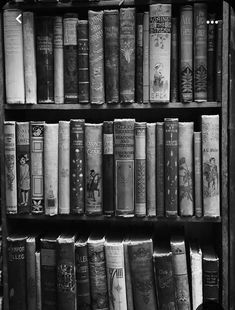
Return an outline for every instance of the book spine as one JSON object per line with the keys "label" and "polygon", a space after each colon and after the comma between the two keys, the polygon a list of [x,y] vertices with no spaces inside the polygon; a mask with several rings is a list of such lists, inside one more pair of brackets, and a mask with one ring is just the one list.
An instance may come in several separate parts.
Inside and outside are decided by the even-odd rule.
{"label": "book spine", "polygon": [[165,157],[165,213],[167,217],[173,216],[177,216],[178,212],[178,155],[179,133],[179,126],[177,118],[166,118],[164,126],[164,140],[165,147],[164,151]]}
{"label": "book spine", "polygon": [[207,101],[207,3],[194,3],[194,100],[198,102]]}
{"label": "book spine", "polygon": [[178,50],[179,41],[178,34],[178,19],[174,17],[171,21],[172,22],[171,41],[171,71],[170,90],[170,98],[171,102],[178,102],[179,98],[179,91],[178,87],[179,83],[178,78],[179,73],[178,72],[178,59],[179,55]]}
{"label": "book spine", "polygon": [[58,184],[58,195],[59,193],[58,210],[59,214],[70,214],[70,121],[59,121],[58,134]]}
{"label": "book spine", "polygon": [[39,310],[43,309],[42,308],[41,295],[41,265],[40,267],[41,254],[40,252],[36,252],[35,254],[36,268],[35,272],[36,274],[36,308],[34,309]]}
{"label": "book spine", "polygon": [[220,102],[222,101],[222,36],[223,22],[222,20],[218,20],[217,24],[216,39],[216,100]]}
{"label": "book spine", "polygon": [[190,254],[191,274],[191,280],[192,300],[192,309],[195,310],[202,304],[203,300],[203,295],[202,276],[202,256],[201,249],[200,249],[196,251],[192,248],[190,246]]}
{"label": "book spine", "polygon": [[44,211],[44,162],[43,158],[44,148],[44,122],[36,122],[30,121],[30,149],[31,159],[30,157],[31,165],[31,214],[42,214]]}
{"label": "book spine", "polygon": [[5,185],[6,207],[6,212],[12,214],[16,214],[17,212],[17,187],[16,164],[16,123],[13,121],[5,121],[4,124],[4,138],[5,172]]}
{"label": "book spine", "polygon": [[136,13],[136,88],[136,102],[139,103],[143,103],[143,21],[144,13],[140,12],[142,13]]}
{"label": "book spine", "polygon": [[135,100],[135,56],[136,58],[135,51],[135,39],[136,41],[135,31],[136,27],[135,22],[135,8],[121,8],[120,11],[120,101],[123,103],[133,103]]}
{"label": "book spine", "polygon": [[165,201],[164,197],[165,195],[164,166],[164,122],[157,122],[156,125],[156,199],[157,203],[156,208],[156,215],[160,217],[163,217],[165,213],[164,207]]}
{"label": "book spine", "polygon": [[85,123],[85,160],[86,164],[85,175],[86,184],[85,199],[85,204],[86,214],[90,215],[101,214],[103,213],[103,183],[102,150],[103,149],[102,142],[102,124],[93,124]]}
{"label": "book spine", "polygon": [[37,104],[37,87],[36,64],[36,59],[35,40],[34,17],[34,12],[22,12],[23,38],[23,44],[24,52],[23,50],[24,60],[24,70],[25,92],[25,104]]}
{"label": "book spine", "polygon": [[18,103],[22,104],[25,103],[24,71],[23,50],[23,35],[22,24],[15,19],[22,14],[22,11],[17,9],[11,9],[9,10],[4,10],[3,15],[4,46],[5,58],[5,75],[6,97],[6,102],[9,104],[13,103]]}
{"label": "book spine", "polygon": [[55,16],[53,23],[53,32],[54,60],[54,99],[56,104],[63,104],[64,102],[64,61],[63,40],[63,18],[60,16]]}
{"label": "book spine", "polygon": [[89,54],[88,33],[88,20],[78,20],[78,28],[77,32],[78,40],[78,83],[79,93],[78,95],[79,99],[79,103],[89,103]]}
{"label": "book spine", "polygon": [[128,250],[128,245],[130,242],[130,240],[124,240],[123,242],[124,250],[124,254],[125,272],[126,292],[127,304],[127,309],[130,310],[134,310],[133,296],[132,281],[131,277],[130,264]]}
{"label": "book spine", "polygon": [[106,103],[119,103],[119,10],[104,10],[104,36],[105,58],[105,83]]}
{"label": "book spine", "polygon": [[27,302],[27,309],[30,310],[35,310],[37,305],[36,284],[36,262],[35,258],[36,244],[36,239],[31,237],[26,239],[26,272]]}
{"label": "book spine", "polygon": [[213,17],[208,20],[207,31],[207,67],[208,71],[207,80],[207,101],[214,101],[215,99],[215,80],[216,82],[215,76],[216,72],[215,71],[216,66],[215,57],[215,13]]}
{"label": "book spine", "polygon": [[214,258],[213,256],[210,260],[210,258],[205,258],[203,255],[203,302],[210,301],[212,301],[218,303],[219,301],[219,261],[218,257]]}
{"label": "book spine", "polygon": [[54,103],[54,71],[53,40],[53,18],[50,16],[38,16],[36,23],[37,27],[36,28],[36,53],[37,75],[37,91],[38,103]]}
{"label": "book spine", "polygon": [[29,131],[29,122],[16,122],[16,147],[17,169],[17,189],[18,213],[30,213],[30,196],[31,191],[30,172],[30,154]]}
{"label": "book spine", "polygon": [[104,59],[103,36],[103,11],[94,11],[88,10],[89,34],[89,60],[90,82],[90,100],[91,104],[102,104],[105,102],[104,81]]}
{"label": "book spine", "polygon": [[44,187],[45,191],[44,195],[45,205],[45,215],[53,215],[58,214],[58,124],[45,124],[44,127]]}
{"label": "book spine", "polygon": [[193,9],[191,5],[185,5],[181,7],[180,18],[180,82],[181,102],[191,102],[193,99]]}
{"label": "book spine", "polygon": [[192,122],[179,122],[179,147],[178,151],[179,161],[178,165],[179,165],[178,169],[179,187],[179,212],[181,216],[193,216],[194,212],[194,201],[193,190],[194,186],[193,173],[193,145],[194,123]]}
{"label": "book spine", "polygon": [[201,136],[201,132],[194,132],[194,185],[195,183],[194,188],[195,208],[195,214],[197,217],[201,217],[203,213],[202,210],[202,159],[201,148],[202,150],[201,143],[202,143]]}
{"label": "book spine", "polygon": [[156,123],[147,123],[146,132],[146,200],[147,206],[146,204],[147,214],[149,216],[156,216]]}
{"label": "book spine", "polygon": [[134,216],[134,129],[135,119],[121,119],[119,120],[114,120],[114,149],[115,171],[115,212],[117,216]]}
{"label": "book spine", "polygon": [[203,180],[203,206],[204,216],[213,217],[220,216],[220,173],[219,134],[219,115],[202,115],[202,158]]}
{"label": "book spine", "polygon": [[149,84],[149,12],[144,12],[143,25],[143,101],[144,103],[148,103],[149,101],[149,89],[150,91]]}
{"label": "book spine", "polygon": [[113,121],[104,121],[103,124],[103,174],[104,180],[103,184],[104,188],[103,192],[104,210],[104,214],[107,215],[113,215],[114,213],[114,158],[113,137]]}
{"label": "book spine", "polygon": [[142,122],[136,122],[134,131],[135,133],[135,215],[138,216],[145,216],[146,214],[146,123]]}
{"label": "book spine", "polygon": [[70,212],[73,213],[84,214],[84,189],[85,191],[84,184],[84,163],[85,165],[84,158],[84,128],[85,120],[83,119],[78,120],[72,119],[74,120],[70,120]]}
{"label": "book spine", "polygon": [[69,13],[64,15],[63,23],[64,39],[64,97],[65,103],[78,103],[78,73],[77,69],[78,67],[77,62],[78,64],[77,41],[77,29],[78,17],[76,13]]}

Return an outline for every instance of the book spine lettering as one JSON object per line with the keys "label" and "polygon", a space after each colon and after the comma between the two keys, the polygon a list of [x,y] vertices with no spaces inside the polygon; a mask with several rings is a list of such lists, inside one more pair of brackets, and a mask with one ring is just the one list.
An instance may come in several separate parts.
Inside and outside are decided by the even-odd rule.
{"label": "book spine lettering", "polygon": [[194,185],[195,183],[194,187],[195,207],[195,214],[197,217],[201,217],[203,213],[202,210],[202,161],[201,148],[202,150],[201,143],[202,143],[201,136],[201,132],[194,132]]}
{"label": "book spine lettering", "polygon": [[156,125],[156,177],[156,192],[157,206],[156,215],[160,217],[163,217],[165,213],[164,207],[165,201],[164,197],[165,193],[164,174],[164,144],[164,123],[162,122],[157,122]]}
{"label": "book spine lettering", "polygon": [[207,30],[207,67],[208,71],[207,80],[207,101],[214,101],[215,99],[215,84],[216,80],[215,77],[216,73],[215,68],[216,68],[215,55],[216,57],[215,50],[215,21],[215,14],[211,14],[211,15],[208,21]]}
{"label": "book spine lettering", "polygon": [[149,84],[149,12],[144,12],[143,25],[143,101],[144,103],[148,103],[149,101],[149,89],[150,91]]}
{"label": "book spine lettering", "polygon": [[178,54],[179,56],[178,49],[179,42],[178,33],[178,19],[174,17],[173,19],[172,17],[172,23],[171,42],[171,72],[170,91],[170,97],[171,102],[178,102],[179,93],[178,84],[179,86],[178,75],[179,75],[178,70]]}
{"label": "book spine lettering", "polygon": [[53,31],[54,39],[53,37],[54,51],[54,99],[56,104],[63,104],[64,102],[64,68],[63,37],[63,18],[60,16],[55,16],[53,23]]}
{"label": "book spine lettering", "polygon": [[216,100],[219,102],[223,101],[222,100],[222,42],[223,22],[222,20],[218,20],[217,24],[216,39]]}
{"label": "book spine lettering", "polygon": [[139,103],[143,103],[143,21],[144,13],[137,13],[136,16],[136,102]]}

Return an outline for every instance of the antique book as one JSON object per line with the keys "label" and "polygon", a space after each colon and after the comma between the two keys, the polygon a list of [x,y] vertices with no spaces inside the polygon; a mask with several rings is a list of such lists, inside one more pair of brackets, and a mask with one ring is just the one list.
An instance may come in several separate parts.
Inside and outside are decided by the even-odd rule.
{"label": "antique book", "polygon": [[202,304],[203,300],[203,296],[202,275],[202,252],[200,246],[195,242],[191,242],[190,245],[190,256],[191,276],[191,281],[192,301],[192,310],[197,310],[198,307]]}
{"label": "antique book", "polygon": [[103,177],[102,154],[103,149],[102,140],[102,130],[103,124],[101,123],[97,124],[85,123],[85,185],[85,208],[86,214],[91,215],[103,214]]}
{"label": "antique book", "polygon": [[134,132],[135,134],[135,149],[134,153],[135,161],[134,165],[135,167],[135,215],[138,216],[145,216],[146,214],[146,122],[135,122]]}
{"label": "antique book", "polygon": [[194,10],[193,8],[194,14],[194,100],[197,102],[202,102],[207,100],[207,3],[194,3]]}
{"label": "antique book", "polygon": [[70,121],[59,121],[58,132],[58,214],[70,214]]}
{"label": "antique book", "polygon": [[108,216],[113,215],[114,213],[114,158],[114,147],[113,138],[114,140],[113,133],[113,121],[104,121],[103,124],[103,180],[104,178],[103,187],[103,204],[104,214]]}
{"label": "antique book", "polygon": [[104,10],[104,37],[105,59],[104,57],[105,63],[105,91],[106,103],[119,103],[119,10]]}
{"label": "antique book", "polygon": [[79,103],[88,103],[89,101],[89,69],[89,54],[88,33],[88,20],[78,20],[77,34],[78,38],[78,84],[79,94],[78,92]]}
{"label": "antique book", "polygon": [[172,17],[171,21],[172,25],[171,34],[171,59],[170,70],[171,74],[170,85],[170,101],[173,102],[178,102],[179,98],[179,76],[178,69],[179,51],[178,53],[179,45],[178,26],[178,18],[174,17]]}
{"label": "antique book", "polygon": [[146,212],[148,216],[156,216],[156,123],[147,123],[146,128]]}
{"label": "antique book", "polygon": [[30,213],[30,207],[31,203],[30,199],[31,195],[30,172],[30,153],[29,130],[29,122],[16,122],[16,147],[17,169],[17,197],[18,213]]}
{"label": "antique book", "polygon": [[180,13],[180,66],[179,70],[180,74],[180,90],[181,96],[180,100],[187,103],[193,101],[193,9],[192,5],[182,5]]}
{"label": "antique book", "polygon": [[194,126],[194,122],[179,122],[179,137],[178,160],[178,173],[179,195],[179,214],[182,216],[190,216],[194,215],[194,195],[193,191],[194,187],[193,171],[193,144]]}
{"label": "antique book", "polygon": [[9,309],[14,310],[20,310],[18,309],[27,310],[26,281],[26,237],[21,235],[15,234],[13,235],[9,235],[6,239],[7,244],[6,245],[7,254],[8,276],[8,289]]}
{"label": "antique book", "polygon": [[25,96],[24,73],[23,45],[23,34],[22,23],[19,18],[22,13],[22,11],[18,9],[7,9],[3,11],[3,31],[4,37],[5,67],[5,75],[6,97],[6,103],[10,104],[15,103],[21,104],[25,103]]}
{"label": "antique book", "polygon": [[201,145],[202,141],[201,132],[194,132],[194,194],[195,212],[195,216],[200,217],[201,217],[203,213],[202,206],[202,162]]}
{"label": "antique book", "polygon": [[126,217],[130,216],[134,216],[134,156],[134,133],[135,119],[114,119],[114,147],[115,179],[115,214],[118,216],[122,216]]}
{"label": "antique book", "polygon": [[150,37],[150,45],[149,54],[150,62],[149,66],[150,80],[150,102],[169,102],[170,98],[170,71],[171,37],[171,4],[150,4],[150,20],[149,18],[150,25],[149,31]]}
{"label": "antique book", "polygon": [[164,176],[165,184],[165,215],[168,217],[177,216],[178,212],[178,156],[179,134],[179,125],[178,118],[164,118],[164,148],[165,178]]}
{"label": "antique book", "polygon": [[144,11],[143,24],[143,101],[144,103],[148,103],[149,101],[149,90],[150,92],[149,83],[149,13],[147,10],[145,13]]}
{"label": "antique book", "polygon": [[201,127],[202,133],[202,163],[203,185],[203,212],[204,216],[209,217],[216,217],[220,216],[220,154],[219,139],[220,135],[219,130],[219,115],[202,115],[201,117],[202,123]]}
{"label": "antique book", "polygon": [[104,250],[105,239],[103,235],[98,233],[93,233],[89,236],[88,241],[88,257],[90,273],[91,294],[92,306],[92,310],[108,310],[109,308],[108,288],[107,285],[106,264],[105,259],[105,248]]}
{"label": "antique book", "polygon": [[191,308],[190,297],[189,284],[187,267],[186,256],[185,242],[183,237],[181,236],[173,235],[171,238],[170,242],[172,254],[173,270],[174,279],[175,285],[176,301],[177,309],[180,310],[190,310]]}
{"label": "antique book", "polygon": [[135,56],[136,58],[135,52],[136,38],[135,31],[136,33],[135,16],[136,18],[135,8],[121,8],[120,11],[120,71],[120,101],[123,103],[133,103],[135,100]]}
{"label": "antique book", "polygon": [[63,104],[64,102],[64,52],[63,31],[63,17],[61,16],[55,16],[53,23],[53,36],[54,58],[54,98],[55,104]]}
{"label": "antique book", "polygon": [[136,87],[135,85],[136,93],[136,102],[139,103],[143,103],[143,22],[144,14],[143,12],[139,12],[137,13],[136,14]]}
{"label": "antique book", "polygon": [[85,198],[84,192],[85,188],[84,187],[84,171],[85,167],[84,154],[84,133],[85,119],[71,119],[70,122],[70,212],[73,213],[84,214],[84,196]]}
{"label": "antique book", "polygon": [[130,261],[128,251],[128,245],[131,242],[130,237],[126,237],[123,241],[124,256],[125,270],[125,275],[126,289],[127,307],[128,310],[134,310],[133,295],[132,283],[130,267]]}
{"label": "antique book", "polygon": [[78,103],[78,62],[77,39],[77,35],[78,13],[65,13],[63,20],[63,30],[64,52],[64,97],[65,103]]}
{"label": "antique book", "polygon": [[156,177],[156,203],[157,201],[156,208],[156,215],[159,217],[163,217],[165,214],[164,206],[165,204],[165,198],[164,200],[165,194],[165,183],[164,176],[165,172],[164,149],[164,122],[157,122],[156,125]]}
{"label": "antique book", "polygon": [[36,21],[36,54],[37,76],[37,93],[38,103],[54,103],[54,59],[53,36],[53,18],[50,16],[37,16]]}
{"label": "antique book", "polygon": [[105,102],[104,75],[104,58],[103,35],[103,15],[104,15],[103,11],[96,11],[88,10],[89,39],[89,63],[90,85],[90,104],[102,104]]}
{"label": "antique book", "polygon": [[24,72],[25,94],[25,104],[37,104],[37,86],[36,65],[36,61],[35,38],[34,14],[33,12],[24,11],[22,14],[23,39],[23,48],[24,68]]}
{"label": "antique book", "polygon": [[45,124],[44,127],[44,187],[45,193],[44,191],[45,213],[47,215],[53,215],[58,214],[58,124]]}
{"label": "antique book", "polygon": [[215,80],[216,69],[215,71],[216,65],[216,42],[216,38],[215,33],[216,35],[215,28],[215,14],[209,14],[209,18],[207,22],[207,101],[215,101],[215,85],[216,79]]}
{"label": "antique book", "polygon": [[75,236],[71,234],[61,234],[57,239],[56,259],[57,271],[57,309],[59,310],[76,309],[76,287],[75,264]]}
{"label": "antique book", "polygon": [[41,253],[39,252],[35,252],[35,259],[36,265],[35,269],[36,285],[36,310],[42,310],[41,292],[41,268],[40,264],[41,258]]}
{"label": "antique book", "polygon": [[216,24],[216,100],[220,102],[222,101],[222,38],[223,26],[223,22],[222,20],[218,20]]}
{"label": "antique book", "polygon": [[30,121],[30,159],[31,165],[30,169],[31,173],[31,214],[42,214],[44,211],[44,162],[43,158],[44,148],[44,127],[45,121]]}

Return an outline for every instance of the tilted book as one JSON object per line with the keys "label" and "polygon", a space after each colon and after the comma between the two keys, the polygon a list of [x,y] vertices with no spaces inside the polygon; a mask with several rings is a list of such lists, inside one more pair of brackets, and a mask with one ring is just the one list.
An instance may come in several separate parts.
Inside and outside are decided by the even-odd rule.
{"label": "tilted book", "polygon": [[178,53],[179,45],[178,26],[178,20],[176,17],[172,17],[171,23],[172,21],[171,38],[171,63],[170,67],[171,71],[170,88],[170,101],[173,102],[178,102],[179,98],[179,80],[178,63],[179,51]]}
{"label": "tilted book", "polygon": [[157,216],[162,217],[164,216],[165,212],[164,208],[165,202],[165,180],[164,178],[165,172],[164,147],[164,122],[157,122],[156,125],[156,196],[157,202],[156,209],[157,207],[156,214]]}
{"label": "tilted book", "polygon": [[195,310],[202,304],[203,300],[203,296],[202,275],[202,252],[200,246],[195,242],[191,242],[190,245],[190,256],[191,276],[191,281],[192,301],[192,309]]}
{"label": "tilted book", "polygon": [[201,148],[202,150],[201,143],[202,143],[201,132],[194,132],[194,191],[195,211],[195,216],[200,217],[201,217],[203,212],[202,207],[202,159]]}
{"label": "tilted book", "polygon": [[219,102],[223,101],[222,100],[222,46],[223,26],[223,22],[222,20],[218,20],[216,24],[216,100]]}
{"label": "tilted book", "polygon": [[136,92],[136,102],[139,103],[143,103],[143,22],[144,14],[143,12],[139,12],[137,13],[136,14],[136,88],[135,86]]}
{"label": "tilted book", "polygon": [[147,10],[145,13],[144,11],[143,24],[143,101],[144,103],[148,103],[149,101],[149,89],[150,91],[149,84],[149,13]]}
{"label": "tilted book", "polygon": [[53,23],[53,35],[54,57],[54,99],[56,104],[60,104],[64,103],[64,55],[63,28],[63,17],[61,16],[55,16]]}
{"label": "tilted book", "polygon": [[132,283],[130,267],[130,261],[128,251],[128,243],[129,245],[131,241],[129,237],[126,237],[123,241],[124,254],[125,272],[126,291],[127,305],[127,309],[130,310],[134,310],[133,294]]}
{"label": "tilted book", "polygon": [[215,92],[216,78],[215,80],[216,68],[216,35],[215,28],[216,30],[215,18],[215,14],[209,14],[209,17],[207,23],[207,101],[215,101]]}
{"label": "tilted book", "polygon": [[40,263],[41,259],[41,253],[39,252],[35,252],[35,257],[36,265],[35,269],[36,285],[36,310],[42,310],[41,290],[41,267]]}

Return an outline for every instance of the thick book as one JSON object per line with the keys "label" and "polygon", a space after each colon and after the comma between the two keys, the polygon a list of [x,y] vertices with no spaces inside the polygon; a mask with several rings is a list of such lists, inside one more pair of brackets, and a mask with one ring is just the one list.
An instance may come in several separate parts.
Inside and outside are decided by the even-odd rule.
{"label": "thick book", "polygon": [[203,295],[202,274],[202,252],[200,246],[195,242],[191,242],[190,245],[190,258],[191,274],[191,278],[192,306],[192,310],[197,310],[198,307],[202,304],[203,300]]}
{"label": "thick book", "polygon": [[179,77],[178,66],[179,58],[178,60],[179,54],[179,50],[178,52],[179,46],[178,23],[178,18],[174,17],[172,17],[171,24],[172,22],[171,35],[171,61],[170,70],[171,74],[170,85],[170,101],[173,102],[178,102],[179,98]]}
{"label": "thick book", "polygon": [[12,104],[16,103],[21,104],[25,103],[25,96],[24,73],[23,45],[23,33],[22,24],[21,20],[17,19],[22,13],[22,11],[18,9],[8,9],[3,11],[3,31],[4,37],[5,67],[5,75],[6,97],[6,101],[8,104]]}
{"label": "thick book", "polygon": [[145,13],[144,11],[143,24],[143,101],[144,103],[148,103],[149,101],[149,89],[150,91],[149,84],[149,13],[147,10]]}
{"label": "thick book", "polygon": [[195,216],[197,217],[201,217],[203,213],[202,206],[202,160],[201,147],[202,139],[201,132],[194,132],[194,194],[195,212]]}
{"label": "thick book", "polygon": [[102,140],[102,131],[103,123],[93,124],[89,123],[85,123],[85,183],[85,208],[86,214],[91,215],[103,214],[103,177],[102,154],[103,149]]}
{"label": "thick book", "polygon": [[58,124],[45,124],[44,127],[44,185],[45,193],[44,191],[45,211],[45,215],[53,215],[58,214]]}
{"label": "thick book", "polygon": [[136,102],[139,103],[143,103],[143,22],[144,14],[143,12],[139,12],[137,13],[136,14],[136,87],[135,85],[136,93]]}
{"label": "thick book", "polygon": [[222,100],[222,46],[223,26],[223,22],[222,20],[218,20],[216,24],[216,100],[219,102],[223,101]]}
{"label": "thick book", "polygon": [[134,216],[134,156],[134,133],[135,119],[114,119],[114,152],[115,174],[115,214],[118,216]]}
{"label": "thick book", "polygon": [[125,273],[126,291],[127,305],[127,309],[130,310],[134,310],[133,294],[132,283],[130,267],[130,261],[128,251],[128,243],[129,245],[131,241],[129,237],[126,237],[123,241],[124,255]]}
{"label": "thick book", "polygon": [[70,122],[70,212],[73,213],[84,214],[84,196],[85,198],[84,192],[85,191],[84,184],[84,171],[85,167],[84,154],[84,133],[85,119],[71,119]]}
{"label": "thick book", "polygon": [[212,102],[210,101],[215,101],[215,94],[216,88],[215,90],[216,81],[215,76],[216,72],[215,67],[216,69],[216,35],[215,14],[209,14],[209,18],[207,24],[207,101]]}
{"label": "thick book", "polygon": [[30,207],[31,203],[30,199],[31,195],[30,168],[30,152],[29,129],[29,122],[16,122],[16,146],[17,168],[17,197],[18,213],[30,213]]}
{"label": "thick book", "polygon": [[36,265],[35,269],[36,285],[36,310],[42,310],[41,290],[41,267],[40,263],[41,259],[41,253],[39,252],[35,252],[35,257]]}
{"label": "thick book", "polygon": [[104,57],[105,65],[105,93],[106,103],[119,103],[119,10],[104,10],[104,39],[105,59]]}
{"label": "thick book", "polygon": [[6,209],[6,213],[16,214],[17,212],[17,185],[16,164],[17,166],[16,160],[17,162],[16,155],[16,125],[15,121],[5,121],[4,124],[4,150],[5,172],[5,188],[6,206],[5,204]]}
{"label": "thick book", "polygon": [[165,173],[164,148],[164,122],[157,122],[156,125],[156,203],[157,201],[156,210],[156,215],[159,217],[163,217],[165,214],[164,206],[165,204],[165,184],[164,177]]}
{"label": "thick book", "polygon": [[120,11],[120,47],[119,45],[120,51],[120,101],[123,103],[133,103],[135,100],[135,60],[136,56],[135,54],[136,30],[136,25],[135,16],[136,18],[135,8],[121,8]]}
{"label": "thick book", "polygon": [[64,102],[64,53],[63,48],[64,50],[63,33],[63,17],[61,16],[56,16],[54,17],[53,26],[53,36],[54,58],[54,98],[55,104],[63,104]]}
{"label": "thick book", "polygon": [[104,55],[103,36],[104,38],[103,31],[103,19],[104,11],[96,11],[88,10],[89,39],[89,63],[90,85],[90,104],[103,104],[105,101],[104,68]]}
{"label": "thick book", "polygon": [[202,115],[201,117],[202,123],[201,127],[202,133],[202,165],[203,187],[203,212],[204,216],[209,217],[216,217],[220,216],[220,146],[219,139],[220,141],[219,124],[219,115]]}
{"label": "thick book", "polygon": [[150,82],[150,102],[169,102],[170,98],[170,72],[171,38],[171,4],[150,4],[150,26],[149,30],[150,38],[150,47],[149,54],[150,62],[149,66]]}

